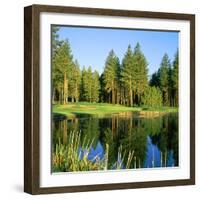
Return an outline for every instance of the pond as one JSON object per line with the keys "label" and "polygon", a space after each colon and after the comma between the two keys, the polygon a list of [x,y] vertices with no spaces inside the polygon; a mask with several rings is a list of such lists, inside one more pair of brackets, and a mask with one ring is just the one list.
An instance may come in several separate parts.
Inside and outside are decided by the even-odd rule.
{"label": "pond", "polygon": [[[99,117],[95,117],[91,115],[82,115],[69,119],[57,118],[52,120],[52,152],[56,153],[56,146],[58,143],[67,146],[71,144],[70,137],[71,134],[80,134],[80,142],[77,150],[81,160],[83,158],[84,150],[82,144],[83,143],[91,142],[91,146],[89,146],[87,158],[88,160],[93,161],[97,156],[99,160],[104,159],[107,150],[108,150],[107,160],[108,162],[107,169],[117,169],[116,164],[119,160],[119,159],[124,161],[121,166],[122,169],[126,167],[124,163],[130,162],[128,166],[132,169],[137,168],[175,167],[179,165],[178,153],[178,113],[171,113],[154,116],[142,116],[133,112],[128,113],[122,113],[103,116]],[[73,171],[69,169],[60,169],[62,168],[53,171]],[[110,149],[106,150],[106,146]],[[132,159],[129,158],[131,154]],[[132,154],[128,153],[132,152]]]}

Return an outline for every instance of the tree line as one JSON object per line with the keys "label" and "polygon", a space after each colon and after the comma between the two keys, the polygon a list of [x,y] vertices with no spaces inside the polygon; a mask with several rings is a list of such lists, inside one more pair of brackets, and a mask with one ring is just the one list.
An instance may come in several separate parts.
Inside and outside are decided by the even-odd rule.
{"label": "tree line", "polygon": [[101,102],[131,106],[139,106],[143,105],[152,106],[178,106],[178,49],[175,55],[173,62],[170,62],[168,55],[166,53],[163,57],[158,71],[153,74],[149,80],[148,74],[148,63],[146,58],[142,51],[139,43],[138,42],[133,50],[130,45],[129,45],[121,62],[112,48],[106,59],[104,69],[101,75],[97,71],[93,71],[91,66],[81,68],[77,60],[73,58],[73,56],[70,45],[69,40],[59,40],[57,32],[58,28],[53,26],[52,33],[52,99],[53,103],[67,104],[69,102],[77,102],[81,101],[92,102]]}

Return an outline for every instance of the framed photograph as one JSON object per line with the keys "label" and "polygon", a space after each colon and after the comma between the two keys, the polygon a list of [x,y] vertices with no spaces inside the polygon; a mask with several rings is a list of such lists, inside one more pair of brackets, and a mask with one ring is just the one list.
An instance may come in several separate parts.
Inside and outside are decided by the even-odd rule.
{"label": "framed photograph", "polygon": [[195,184],[195,16],[191,14],[185,14],[122,10],[36,5],[24,8],[24,94],[24,191],[32,194],[92,191],[103,190],[186,185]]}

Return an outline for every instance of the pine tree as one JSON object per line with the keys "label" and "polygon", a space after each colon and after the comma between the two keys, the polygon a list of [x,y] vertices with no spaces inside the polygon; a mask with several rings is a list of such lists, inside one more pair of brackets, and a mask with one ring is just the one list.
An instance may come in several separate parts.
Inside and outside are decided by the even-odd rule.
{"label": "pine tree", "polygon": [[92,72],[92,70],[90,66],[89,67],[86,71],[85,67],[83,68],[82,73],[82,79],[81,84],[82,84],[81,88],[82,92],[81,91],[82,100],[89,102],[99,102],[100,86],[99,75],[97,71]]}
{"label": "pine tree", "polygon": [[[132,106],[133,106],[133,92],[135,84],[135,76],[134,69],[133,54],[132,50],[130,45],[129,45],[122,62],[121,80],[123,84],[123,87],[128,91],[128,95],[127,96],[129,101],[129,105]],[[126,96],[126,95],[127,94],[123,95]]]}
{"label": "pine tree", "polygon": [[90,67],[86,70],[82,72],[83,84],[83,96],[85,101],[92,102],[92,92],[93,76],[91,66],[88,66]]}
{"label": "pine tree", "polygon": [[79,64],[77,60],[75,60],[74,64],[72,66],[71,77],[70,75],[69,82],[69,94],[72,100],[72,102],[76,101],[77,102],[79,101],[80,91],[81,75]]}
{"label": "pine tree", "polygon": [[178,106],[178,90],[179,86],[178,81],[179,71],[178,67],[179,69],[179,58],[178,49],[177,51],[173,62],[173,66],[172,73],[173,71],[172,78],[173,91],[174,95],[174,101],[173,105],[176,106]]}
{"label": "pine tree", "polygon": [[85,66],[83,66],[83,68],[81,72],[81,77],[80,92],[80,100],[82,101],[86,101],[85,92],[85,86],[86,76],[87,72]]}
{"label": "pine tree", "polygon": [[168,71],[168,105],[171,106],[173,105],[173,82],[172,77],[173,79],[172,75],[173,77],[173,71],[170,63]]}
{"label": "pine tree", "polygon": [[54,57],[54,55],[56,51],[56,50],[58,47],[60,43],[59,39],[58,41],[59,36],[57,32],[59,31],[59,27],[57,26],[52,26],[52,31],[51,29],[52,33],[51,31],[52,35],[52,57]]}
{"label": "pine tree", "polygon": [[122,90],[120,89],[122,89],[121,74],[121,66],[120,61],[118,57],[116,57],[117,69],[116,78],[117,76],[116,81],[117,79],[116,84],[116,99],[115,103],[119,104],[121,101],[121,96]]}
{"label": "pine tree", "polygon": [[93,76],[92,92],[92,102],[99,102],[99,98],[100,86],[99,75],[97,71],[94,71]]}
{"label": "pine tree", "polygon": [[104,74],[103,76],[105,87],[105,92],[106,90],[108,94],[112,96],[112,103],[114,104],[116,103],[117,89],[118,74],[119,60],[116,56],[113,50],[111,50],[106,60],[105,66],[103,74]]}
{"label": "pine tree", "polygon": [[158,73],[156,72],[154,73],[153,73],[149,82],[150,87],[151,86],[155,86],[158,87],[159,85],[159,80]]}
{"label": "pine tree", "polygon": [[61,81],[63,85],[61,90],[62,98],[62,103],[64,104],[68,103],[68,93],[69,79],[71,71],[73,64],[73,57],[71,52],[70,45],[68,40],[64,41],[63,41],[61,46],[57,49],[53,63],[53,64],[55,67],[56,71],[58,71],[60,75],[62,81]]}
{"label": "pine tree", "polygon": [[100,87],[99,94],[100,102],[107,102],[108,98],[107,97],[108,94],[105,90],[104,76],[103,78],[104,74],[102,73],[99,78]]}
{"label": "pine tree", "polygon": [[55,66],[55,54],[57,50],[60,43],[58,39],[58,35],[59,36],[57,32],[59,31],[59,27],[55,26],[52,26],[51,35],[52,33],[52,44],[51,48],[52,54],[52,81],[53,85],[52,96],[52,103],[54,103],[56,98],[56,92],[58,92],[60,87],[61,79],[60,75]]}
{"label": "pine tree", "polygon": [[144,91],[148,85],[148,76],[147,61],[144,55],[141,50],[140,44],[138,43],[137,43],[134,49],[133,57],[133,61],[134,67],[133,66],[134,80],[135,84],[134,89],[134,94],[137,95],[137,104],[140,104],[141,100],[141,96],[144,92]]}
{"label": "pine tree", "polygon": [[170,62],[169,58],[167,54],[164,54],[164,55],[161,62],[160,67],[158,71],[159,82],[159,86],[161,90],[163,99],[163,104],[166,106],[170,105],[169,104],[169,93],[168,89],[169,85],[169,76],[168,76],[169,74]]}

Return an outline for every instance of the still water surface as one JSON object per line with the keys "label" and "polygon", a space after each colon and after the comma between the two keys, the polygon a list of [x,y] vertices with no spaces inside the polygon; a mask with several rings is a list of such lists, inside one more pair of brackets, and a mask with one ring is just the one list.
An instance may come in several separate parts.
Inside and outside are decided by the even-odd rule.
{"label": "still water surface", "polygon": [[131,164],[131,168],[143,168],[166,167],[171,167],[178,166],[179,161],[178,156],[178,113],[172,113],[154,117],[142,117],[133,113],[124,114],[120,114],[110,115],[102,117],[82,116],[78,116],[72,119],[53,119],[53,123],[52,127],[53,133],[53,149],[60,140],[60,142],[67,145],[67,141],[72,131],[80,132],[82,140],[87,137],[88,141],[93,141],[92,146],[89,152],[88,159],[92,160],[96,156],[103,158],[105,152],[106,144],[109,144],[109,166],[112,166],[112,163],[115,163],[118,157],[118,152],[120,145],[122,148],[122,152],[134,151],[134,158]]}

